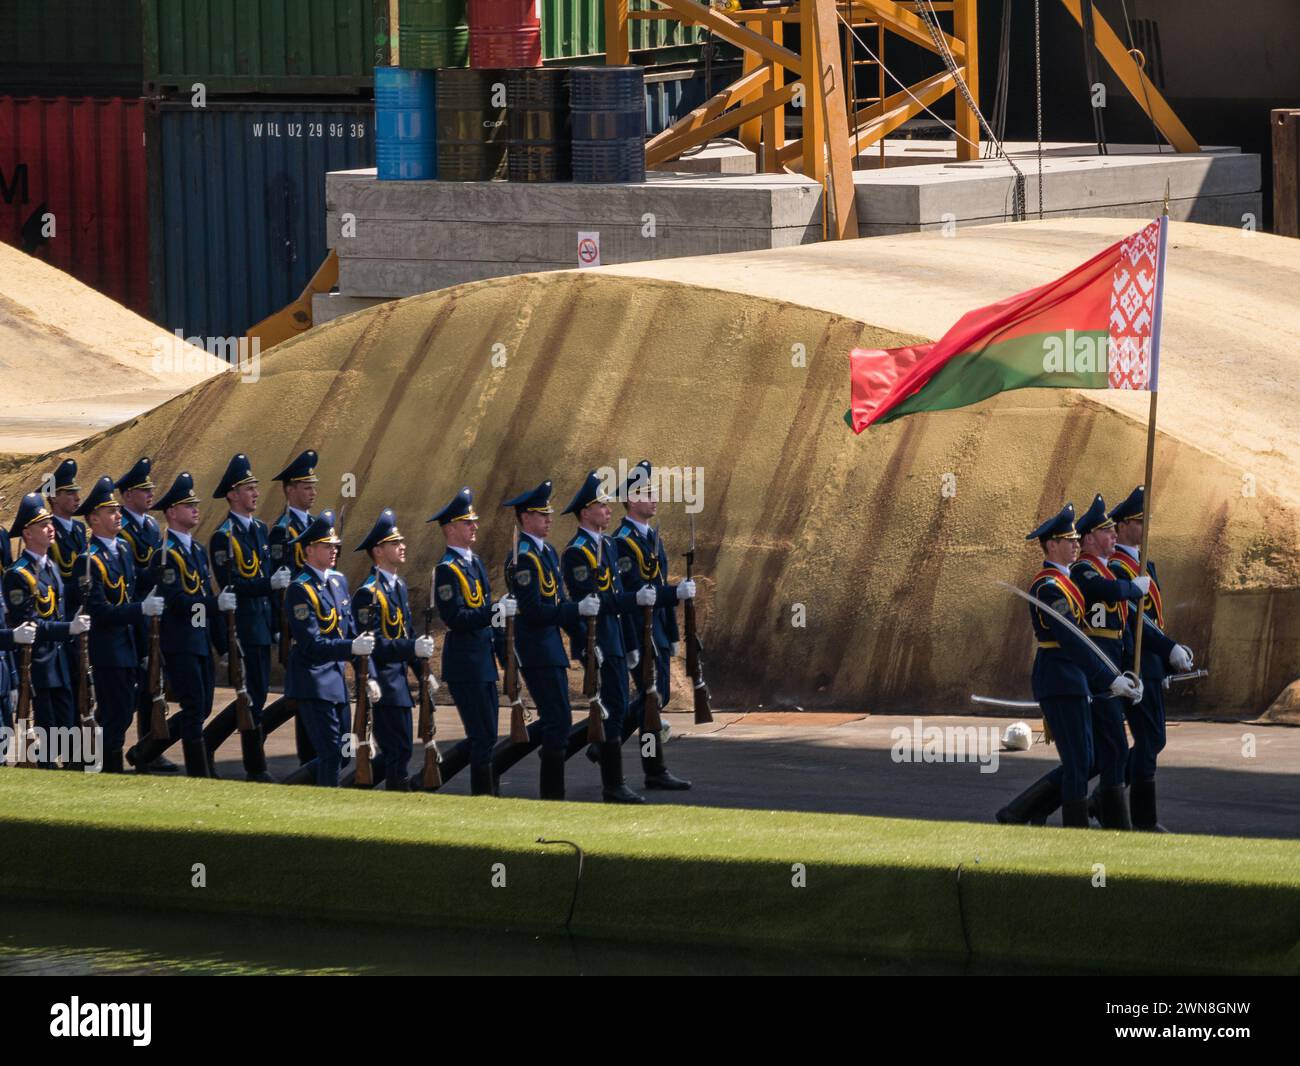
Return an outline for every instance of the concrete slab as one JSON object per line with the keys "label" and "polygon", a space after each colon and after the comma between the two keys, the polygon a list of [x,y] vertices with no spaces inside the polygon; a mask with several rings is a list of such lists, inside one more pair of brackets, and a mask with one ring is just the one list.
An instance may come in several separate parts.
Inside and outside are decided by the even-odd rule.
{"label": "concrete slab", "polygon": [[367,259],[340,257],[339,288],[351,296],[372,298],[379,301],[419,294],[470,282],[527,273],[571,269],[576,265],[572,262],[526,264],[498,262],[445,262],[433,260]]}
{"label": "concrete slab", "polygon": [[753,175],[756,171],[756,154],[740,145],[711,145],[693,154],[667,162],[654,170],[678,173],[711,173],[729,175]]}
{"label": "concrete slab", "polygon": [[361,310],[388,301],[384,297],[360,297],[344,295],[340,293],[315,293],[312,298],[313,325],[319,325],[355,311]]}

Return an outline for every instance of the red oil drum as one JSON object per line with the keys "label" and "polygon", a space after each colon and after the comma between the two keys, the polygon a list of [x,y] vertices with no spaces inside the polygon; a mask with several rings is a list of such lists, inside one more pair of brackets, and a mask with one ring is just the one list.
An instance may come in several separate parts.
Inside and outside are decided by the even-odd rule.
{"label": "red oil drum", "polygon": [[476,68],[509,68],[536,67],[542,65],[540,17],[541,0],[468,0],[467,13],[469,28],[470,66]]}

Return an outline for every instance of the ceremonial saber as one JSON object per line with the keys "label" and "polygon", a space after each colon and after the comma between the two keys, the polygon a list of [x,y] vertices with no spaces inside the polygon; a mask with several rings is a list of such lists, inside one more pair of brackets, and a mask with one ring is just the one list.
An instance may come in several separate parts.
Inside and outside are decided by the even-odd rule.
{"label": "ceremonial saber", "polygon": [[1162,682],[1162,686],[1166,689],[1170,688],[1171,683],[1189,681],[1210,675],[1208,669],[1198,669],[1193,671],[1170,675],[1165,677]]}
{"label": "ceremonial saber", "polygon": [[[1018,710],[1042,710],[1038,702],[1030,700],[1015,700],[1003,699],[972,694],[970,698],[973,703]],[[1167,690],[1172,683],[1189,681],[1210,675],[1208,669],[1199,669],[1194,671],[1171,675],[1163,679],[1162,684]]]}
{"label": "ceremonial saber", "polygon": [[997,584],[1049,614],[1065,625],[1091,649],[1112,673],[1115,678],[1125,676],[1125,672],[1121,671],[1093,640],[1086,635],[1072,620],[1066,617],[1049,605],[1021,589],[1006,582],[998,581]]}

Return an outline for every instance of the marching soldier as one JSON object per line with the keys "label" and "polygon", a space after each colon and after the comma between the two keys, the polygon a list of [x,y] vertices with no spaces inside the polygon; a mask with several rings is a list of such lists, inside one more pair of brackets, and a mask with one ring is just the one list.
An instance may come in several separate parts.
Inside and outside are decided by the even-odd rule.
{"label": "marching soldier", "polygon": [[[1079,634],[1047,611],[1031,606],[1029,612],[1036,643],[1031,688],[1054,738],[1061,764],[997,813],[1000,823],[1043,821],[1059,803],[1064,827],[1088,828],[1087,786],[1094,760],[1092,692],[1108,692],[1113,696],[1125,696],[1139,691],[1130,679],[1121,675],[1112,679],[1107,668]],[[1039,541],[1046,559],[1030,586],[1030,594],[1082,629],[1087,624],[1085,598],[1069,574],[1079,554],[1079,535],[1075,529],[1073,504],[1068,504],[1024,538]]]}
{"label": "marching soldier", "polygon": [[375,646],[372,656],[380,694],[371,707],[380,756],[374,777],[376,784],[385,779],[387,790],[409,791],[408,767],[412,751],[412,700],[407,669],[432,655],[434,640],[428,636],[412,637],[407,583],[396,572],[406,559],[405,539],[396,526],[395,512],[386,508],[355,551],[366,551],[372,563],[371,571],[354,595],[351,607],[358,632],[374,632]]}
{"label": "marching soldier", "polygon": [[[270,557],[273,568],[288,566],[294,579],[301,573],[305,564],[302,549],[293,543],[314,519],[311,512],[318,494],[318,478],[315,472],[318,460],[317,452],[309,449],[301,454],[276,475],[275,480],[281,483],[285,497],[285,507],[269,532]],[[304,764],[314,757],[308,732],[301,718],[295,714],[295,741],[299,763]],[[281,615],[284,602],[283,596],[277,606],[277,628],[280,638],[280,662],[287,667],[292,628]]]}
{"label": "marching soldier", "polygon": [[[15,724],[13,715],[16,710],[20,677],[13,653],[22,647],[34,644],[37,636],[35,623],[26,622],[11,629],[5,606],[5,597],[0,596],[0,725],[5,730],[0,735],[0,767],[4,767],[8,753],[8,741]],[[0,539],[7,542],[8,534],[6,529]]]}
{"label": "marching soldier", "polygon": [[[1081,554],[1071,568],[1071,578],[1086,600],[1084,631],[1122,671],[1124,664],[1128,601],[1146,594],[1151,579],[1145,577],[1128,581],[1115,578],[1107,564],[1115,545],[1114,522],[1108,517],[1103,497],[1097,493],[1092,504],[1075,526],[1080,537]],[[1092,705],[1096,767],[1100,778],[1098,805],[1101,824],[1106,828],[1131,829],[1124,787],[1124,780],[1129,751],[1124,726],[1125,716],[1124,699],[1104,691],[1093,696]]]}
{"label": "marching soldier", "polygon": [[580,617],[595,617],[600,611],[600,600],[593,593],[576,602],[568,599],[562,586],[560,561],[554,548],[545,541],[554,519],[550,499],[552,484],[549,480],[507,501],[501,506],[514,508],[521,532],[517,567],[507,562],[506,574],[508,586],[517,603],[516,651],[521,672],[539,712],[541,743],[540,798],[563,800],[565,793],[564,776],[572,719],[568,688],[567,663],[561,629],[572,634]]}
{"label": "marching soldier", "polygon": [[[661,537],[649,524],[657,512],[658,501],[652,487],[652,468],[649,460],[642,460],[634,469],[623,486],[625,514],[613,540],[618,550],[618,567],[624,590],[634,593],[649,585],[656,590],[652,635],[656,667],[656,683],[662,707],[667,707],[670,695],[670,662],[676,656],[680,637],[676,615],[676,602],[695,597],[695,581],[686,580],[675,585],[668,582],[667,552]],[[642,768],[647,789],[684,790],[691,788],[691,783],[672,774],[666,767],[663,749],[663,736],[641,733]],[[638,691],[629,708],[631,718],[644,728],[645,697],[641,672],[635,668],[646,649],[641,647],[642,635],[640,626],[632,626],[634,646],[629,649],[629,664]]]}
{"label": "marching soldier", "polygon": [[[55,525],[55,540],[50,549],[49,555],[59,570],[66,597],[66,606],[69,616],[76,615],[80,593],[73,576],[73,569],[77,559],[86,549],[87,537],[84,525],[74,520],[82,503],[81,488],[76,482],[78,466],[73,458],[62,460],[54,474],[54,491],[52,496],[47,497],[46,504],[53,516]],[[74,678],[74,692],[77,685]]]}
{"label": "marching soldier", "polygon": [[[502,645],[499,630],[494,631],[494,611],[487,567],[473,550],[480,518],[474,510],[471,490],[466,486],[442,509],[427,520],[439,523],[448,547],[434,570],[434,604],[448,632],[443,648],[442,673],[467,735],[472,795],[496,795],[498,790],[492,759],[497,738],[499,706],[498,677],[493,645]],[[499,619],[516,616],[519,607],[513,595],[502,597]]]}
{"label": "marching soldier", "polygon": [[637,591],[625,591],[616,559],[616,550],[612,539],[604,535],[613,515],[598,472],[591,471],[563,513],[576,515],[580,527],[563,552],[563,572],[569,597],[577,601],[594,594],[600,602],[600,615],[580,621],[573,657],[580,660],[585,656],[587,626],[595,625],[600,678],[600,697],[609,718],[604,722],[605,740],[598,748],[603,800],[610,803],[644,804],[645,799],[627,787],[624,781],[621,751],[623,737],[631,731],[628,715],[629,702],[628,649],[637,645],[632,613],[636,608],[671,602],[667,590],[661,595],[653,583],[644,583]]}
{"label": "marching soldier", "polygon": [[[1176,642],[1166,634],[1163,606],[1155,565],[1148,558],[1147,572],[1150,582],[1147,594],[1141,601],[1132,600],[1126,644],[1128,660],[1131,664],[1136,626],[1145,622],[1141,663],[1132,665],[1143,681],[1143,696],[1139,703],[1125,702],[1124,708],[1134,741],[1129,760],[1129,807],[1133,829],[1163,831],[1157,820],[1155,778],[1158,756],[1165,746],[1166,734],[1163,681],[1169,671],[1184,672],[1194,668],[1191,648]],[[1136,584],[1139,573],[1139,554],[1144,522],[1144,486],[1139,486],[1108,514],[1115,523],[1116,549],[1108,562],[1115,577]]]}
{"label": "marching soldier", "polygon": [[44,768],[53,768],[53,729],[74,729],[77,721],[72,686],[72,668],[67,641],[90,629],[90,618],[79,614],[67,619],[63,581],[49,553],[55,539],[54,519],[39,493],[28,493],[22,499],[9,536],[21,540],[24,549],[4,575],[2,585],[11,625],[34,622],[41,639],[33,648],[31,675],[36,726],[46,731],[46,740],[38,763]]}
{"label": "marching soldier", "polygon": [[82,605],[92,622],[89,645],[99,723],[103,730],[104,772],[123,773],[123,747],[135,704],[140,660],[145,655],[143,619],[162,615],[165,600],[153,592],[141,601],[135,599],[136,576],[130,546],[118,536],[121,528],[121,508],[113,495],[115,485],[112,477],[100,477],[76,513],[87,521],[91,534],[86,549],[74,563],[74,574],[80,590]]}
{"label": "marching soldier", "polygon": [[[230,512],[211,537],[209,550],[218,587],[234,592],[238,649],[229,649],[229,654],[241,654],[254,727],[240,733],[243,764],[248,781],[270,782],[263,748],[262,715],[268,691],[275,616],[271,598],[287,587],[291,578],[290,568],[282,564],[272,572],[268,527],[253,515],[259,499],[258,483],[246,454],[234,455],[214,493],[214,499],[226,499]],[[237,714],[233,707],[224,713]]]}
{"label": "marching soldier", "polygon": [[164,514],[167,525],[160,566],[159,590],[165,602],[160,641],[167,682],[180,704],[180,730],[186,775],[193,777],[212,777],[202,733],[203,725],[212,709],[215,684],[212,645],[220,652],[225,651],[225,628],[216,624],[219,611],[235,611],[236,599],[234,592],[213,593],[208,557],[202,545],[192,536],[200,521],[200,501],[193,493],[193,478],[187,471],[179,475],[169,490],[153,507]]}
{"label": "marching soldier", "polygon": [[286,602],[293,639],[286,675],[285,696],[297,701],[299,714],[309,733],[315,752],[316,784],[337,788],[341,766],[346,757],[344,747],[350,735],[349,700],[345,663],[354,656],[371,655],[376,645],[373,633],[357,634],[351,611],[348,586],[345,577],[333,569],[341,542],[334,529],[334,512],[325,509],[289,544],[303,551],[304,568],[290,584]]}

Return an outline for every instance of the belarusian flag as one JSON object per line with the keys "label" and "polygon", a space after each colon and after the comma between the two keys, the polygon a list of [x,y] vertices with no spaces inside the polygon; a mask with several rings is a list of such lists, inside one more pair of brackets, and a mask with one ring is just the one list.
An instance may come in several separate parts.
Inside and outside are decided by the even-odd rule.
{"label": "belarusian flag", "polygon": [[962,316],[937,343],[886,350],[854,349],[851,353],[851,410],[847,419],[857,434],[873,423],[886,422],[915,412],[944,410],[970,405],[1000,392],[1029,387],[1156,390],[1167,227],[1164,216],[1103,251],[1062,278]]}

